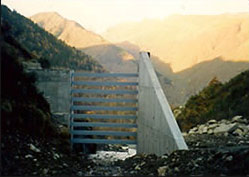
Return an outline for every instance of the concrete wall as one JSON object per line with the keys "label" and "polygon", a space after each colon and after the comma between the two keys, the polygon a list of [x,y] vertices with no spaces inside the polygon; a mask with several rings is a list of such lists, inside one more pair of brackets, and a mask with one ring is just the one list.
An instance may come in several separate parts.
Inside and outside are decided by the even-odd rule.
{"label": "concrete wall", "polygon": [[68,124],[68,119],[70,107],[70,71],[68,70],[39,70],[35,69],[37,70],[28,70],[28,72],[32,72],[36,73],[37,77],[37,80],[36,85],[39,90],[39,91],[43,92],[45,98],[46,98],[50,105],[51,111],[56,119],[61,123],[66,124]]}
{"label": "concrete wall", "polygon": [[139,100],[138,105],[139,107],[137,125],[138,123],[138,129],[137,142],[138,140],[137,149],[137,153],[153,153],[157,155],[169,154],[175,150],[182,149],[188,149],[183,137],[172,112],[167,100],[161,87],[151,63],[149,56],[147,52],[140,52],[139,71]]}

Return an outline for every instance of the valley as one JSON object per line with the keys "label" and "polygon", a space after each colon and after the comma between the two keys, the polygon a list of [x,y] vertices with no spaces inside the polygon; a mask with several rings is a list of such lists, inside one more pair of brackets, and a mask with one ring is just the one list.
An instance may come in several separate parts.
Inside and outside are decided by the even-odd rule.
{"label": "valley", "polygon": [[226,14],[214,16],[183,16],[177,15],[168,17],[163,20],[145,20],[138,23],[127,23],[118,25],[107,30],[102,36],[86,30],[76,22],[66,19],[56,13],[41,13],[31,17],[31,19],[46,30],[65,42],[69,45],[81,50],[93,57],[108,70],[112,72],[136,72],[139,58],[139,52],[144,49],[151,52],[151,60],[158,74],[160,82],[168,99],[170,104],[174,107],[184,104],[190,96],[198,93],[210,81],[215,77],[222,82],[226,82],[232,77],[249,68],[249,54],[247,49],[249,48],[249,36],[247,32],[249,27],[248,21],[249,15],[244,13],[234,15]]}
{"label": "valley", "polygon": [[133,44],[139,46],[140,49],[149,51],[159,58],[164,62],[169,64],[174,72],[179,72],[185,69],[190,68],[199,63],[212,60],[215,58],[220,57],[227,61],[232,61],[236,62],[241,61],[249,61],[249,55],[248,51],[249,43],[248,39],[249,39],[248,29],[249,23],[249,13],[239,13],[237,14],[203,15],[172,15],[160,20],[158,19],[146,19],[137,23],[129,23],[129,22],[118,25],[108,29],[102,36],[114,43],[118,43],[128,41]]}
{"label": "valley", "polygon": [[[248,176],[249,150],[249,114],[248,110],[249,102],[249,36],[248,13],[241,13],[204,16],[200,15],[174,15],[160,20],[150,19],[139,22],[121,24],[110,29],[101,35],[88,30],[78,23],[63,17],[58,12],[42,12],[27,18],[14,10],[10,10],[6,5],[1,5],[1,165],[1,176],[73,176],[132,176],[136,175],[167,176],[180,176],[184,175],[199,176],[207,175],[230,176],[239,175]],[[106,103],[96,103],[79,100],[75,107],[85,106],[85,109],[77,110],[74,113],[88,117],[78,117],[79,136],[83,139],[104,138],[110,140],[116,136],[110,127],[93,128],[99,117],[104,125],[110,122],[116,126],[120,123],[133,123],[139,127],[134,129],[136,145],[118,144],[89,144],[89,152],[83,151],[84,146],[72,149],[70,145],[74,129],[70,123],[74,122],[73,118],[68,116],[72,109],[70,100],[73,88],[70,79],[77,82],[74,94],[75,98],[91,98],[91,88],[111,93],[116,88],[125,91],[133,87],[142,93],[144,99],[138,107],[142,105],[147,108],[148,114],[137,115],[140,109],[133,112],[135,118],[131,120],[119,119],[114,120],[107,118],[112,112],[108,112],[109,107],[115,116],[120,113],[115,108],[128,108],[124,106],[137,106],[137,95],[133,95],[135,102],[113,102],[114,98],[121,99],[121,94],[109,96],[103,94],[101,98],[108,98]],[[153,77],[146,72],[142,76],[143,83],[144,91],[135,85],[122,87],[125,85],[112,86],[113,82],[119,81],[128,82],[129,80],[98,79],[87,76],[81,80],[69,77],[69,70],[102,74],[104,72],[132,73],[137,72],[139,52],[145,50],[150,52],[150,59],[155,70]],[[150,153],[138,152],[148,142],[148,149],[160,149],[166,152],[174,146],[178,146],[173,152],[160,155]],[[162,98],[161,90],[149,90],[156,84],[151,81],[157,77],[167,98],[163,100],[157,98]],[[100,131],[96,137],[88,136],[99,130],[103,130],[109,133],[109,137],[103,137]],[[180,137],[188,147],[180,149]],[[180,127],[175,140],[170,136]],[[97,120],[89,121],[91,114],[96,114]],[[141,126],[148,125],[147,134],[142,131]],[[95,105],[99,106],[95,111],[87,110]],[[88,128],[84,129],[83,122],[88,122]],[[144,140],[143,144],[137,140],[142,136]],[[164,105],[168,105],[168,109],[160,110]],[[117,130],[122,134],[127,128]],[[101,112],[101,105],[105,107],[106,111]],[[105,114],[106,119],[100,117],[101,113]],[[106,87],[96,81],[103,81]],[[87,82],[89,86],[84,86],[83,82]],[[123,139],[132,139],[124,135]],[[153,129],[157,124],[155,131],[148,132]],[[85,90],[78,93],[77,89]],[[49,91],[49,97],[44,90]],[[170,142],[163,145],[163,141]],[[94,94],[92,100],[97,98]],[[126,111],[127,115],[132,111]],[[170,134],[164,133],[169,130]]]}
{"label": "valley", "polygon": [[29,18],[47,31],[66,43],[72,47],[74,47],[95,58],[103,67],[112,72],[135,72],[137,69],[133,56],[123,49],[116,46],[99,35],[87,30],[76,22],[67,19],[61,16],[57,13],[52,12],[50,13],[39,13]]}

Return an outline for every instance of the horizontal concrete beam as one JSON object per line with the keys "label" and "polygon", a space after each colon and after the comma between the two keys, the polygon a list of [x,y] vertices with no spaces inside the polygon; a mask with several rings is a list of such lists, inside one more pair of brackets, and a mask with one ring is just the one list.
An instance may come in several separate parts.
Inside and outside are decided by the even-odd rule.
{"label": "horizontal concrete beam", "polygon": [[139,80],[138,113],[138,118],[137,122],[138,126],[137,141],[137,153],[153,153],[157,155],[169,154],[175,150],[182,149],[188,149],[183,137],[172,112],[170,107],[159,82],[150,60],[147,52],[140,52],[139,71]]}

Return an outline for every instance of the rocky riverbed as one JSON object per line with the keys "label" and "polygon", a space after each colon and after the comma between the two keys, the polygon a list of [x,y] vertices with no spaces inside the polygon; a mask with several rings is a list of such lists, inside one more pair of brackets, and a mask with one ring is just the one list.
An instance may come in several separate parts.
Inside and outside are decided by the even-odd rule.
{"label": "rocky riverbed", "polygon": [[[182,175],[218,175],[222,176],[227,175],[238,175],[249,176],[249,170],[248,166],[249,162],[249,149],[248,126],[247,120],[241,117],[236,117],[229,121],[222,120],[218,121],[212,120],[202,125],[192,128],[189,132],[183,133],[184,137],[190,150],[179,150],[167,155],[167,154],[159,157],[153,154],[136,154],[135,147],[124,145],[125,146],[107,145],[99,147],[97,153],[86,156],[81,154],[70,153],[69,148],[69,142],[63,141],[58,142],[55,140],[43,140],[18,132],[11,132],[6,136],[2,136],[1,143],[1,176],[16,175],[47,176],[64,175],[69,176],[73,175],[82,176],[110,176],[157,175],[162,176],[169,175],[173,176]],[[218,127],[223,127],[223,131],[219,128],[217,132]]]}
{"label": "rocky riverbed", "polygon": [[[145,155],[147,154],[141,154],[133,155],[130,157],[125,157],[125,160],[121,159],[120,160],[112,161],[111,165],[113,168],[109,169],[109,164],[107,168],[105,168],[105,164],[94,165],[94,175],[99,175],[98,171],[106,171],[101,175],[120,176],[147,175],[155,176],[156,175],[163,176],[168,175],[172,176],[183,175],[224,175],[249,175],[249,134],[248,132],[249,128],[247,120],[240,116],[236,116],[231,121],[225,120],[218,121],[214,120],[210,120],[205,124],[192,128],[189,132],[183,134],[189,149],[190,150],[178,150],[168,155],[166,154],[159,157],[153,154]],[[122,150],[122,146],[116,149],[117,150]],[[106,161],[111,159],[105,156]],[[98,164],[98,162],[102,160],[99,157],[99,161],[96,159]]]}

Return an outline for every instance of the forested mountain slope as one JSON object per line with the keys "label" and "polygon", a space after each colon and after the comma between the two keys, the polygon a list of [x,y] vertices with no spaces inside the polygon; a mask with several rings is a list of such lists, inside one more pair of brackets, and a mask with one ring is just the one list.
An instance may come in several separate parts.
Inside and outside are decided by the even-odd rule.
{"label": "forested mountain slope", "polygon": [[240,115],[248,119],[249,121],[249,110],[248,112],[249,104],[249,70],[246,70],[233,78],[229,81],[223,84],[215,78],[209,82],[208,86],[206,87],[197,94],[190,97],[186,104],[177,117],[179,123],[184,131],[188,130],[192,127],[206,122],[212,119],[218,120],[225,119],[231,119],[233,116]]}
{"label": "forested mountain slope", "polygon": [[8,25],[10,30],[8,31],[9,35],[13,36],[24,48],[32,54],[35,59],[41,59],[48,60],[53,68],[64,68],[79,69],[98,72],[103,71],[103,67],[96,61],[90,56],[74,48],[70,47],[66,44],[49,33],[30,20],[19,14],[15,11],[12,11],[5,6],[3,4],[1,7],[1,22]]}
{"label": "forested mountain slope", "polygon": [[138,71],[134,60],[134,57],[125,50],[117,46],[106,40],[101,36],[91,31],[89,31],[82,26],[76,22],[65,18],[55,12],[45,12],[39,13],[34,15],[30,17],[30,19],[49,32],[69,45],[78,49],[93,57],[102,65],[108,70],[112,72],[133,72]]}

